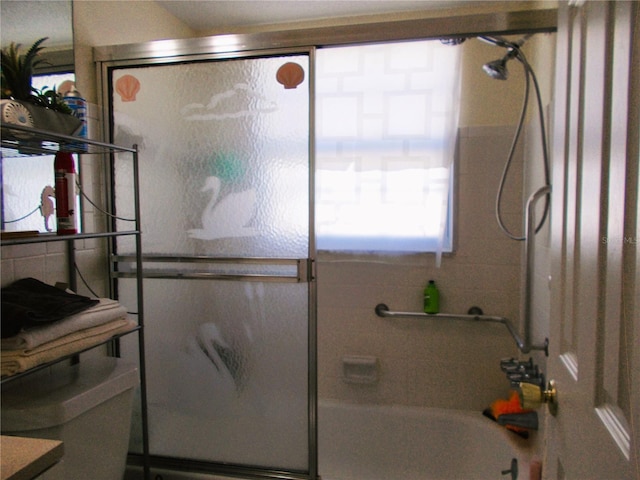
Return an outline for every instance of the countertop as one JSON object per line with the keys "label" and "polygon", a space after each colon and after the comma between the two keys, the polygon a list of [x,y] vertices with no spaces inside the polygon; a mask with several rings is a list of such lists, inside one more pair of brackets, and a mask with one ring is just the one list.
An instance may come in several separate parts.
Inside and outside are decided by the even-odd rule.
{"label": "countertop", "polygon": [[9,436],[2,435],[0,438],[0,476],[1,480],[30,480],[43,472],[60,460],[63,454],[63,441]]}

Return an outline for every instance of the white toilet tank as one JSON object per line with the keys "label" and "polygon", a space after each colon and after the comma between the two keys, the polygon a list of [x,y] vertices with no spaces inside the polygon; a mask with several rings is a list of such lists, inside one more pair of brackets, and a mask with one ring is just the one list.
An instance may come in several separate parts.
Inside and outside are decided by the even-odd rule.
{"label": "white toilet tank", "polygon": [[137,367],[110,356],[85,360],[72,367],[58,365],[8,383],[2,386],[1,401],[1,434],[19,436],[63,440],[64,454],[61,461],[37,479],[46,480],[121,480],[124,473],[130,432],[133,392],[139,381]]}

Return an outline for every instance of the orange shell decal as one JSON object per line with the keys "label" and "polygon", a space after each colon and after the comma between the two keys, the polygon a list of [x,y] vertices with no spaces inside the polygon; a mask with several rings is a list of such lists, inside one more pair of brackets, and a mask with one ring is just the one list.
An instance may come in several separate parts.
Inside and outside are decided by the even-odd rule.
{"label": "orange shell decal", "polygon": [[298,63],[288,62],[283,65],[278,69],[276,77],[277,81],[284,86],[285,89],[295,89],[304,79],[305,74],[303,69]]}
{"label": "orange shell decal", "polygon": [[128,102],[136,100],[136,95],[140,89],[140,83],[137,78],[131,75],[124,75],[116,81],[116,92],[120,95],[123,102]]}

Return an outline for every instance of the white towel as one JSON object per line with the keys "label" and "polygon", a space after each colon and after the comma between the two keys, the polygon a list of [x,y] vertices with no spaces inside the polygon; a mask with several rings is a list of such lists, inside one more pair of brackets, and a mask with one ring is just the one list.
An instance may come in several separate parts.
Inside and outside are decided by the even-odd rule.
{"label": "white towel", "polygon": [[52,341],[76,331],[98,326],[127,315],[126,309],[118,302],[114,300],[106,298],[100,298],[98,304],[84,311],[61,320],[44,325],[25,330],[14,336],[0,340],[2,350],[26,350],[33,349],[47,342]]}
{"label": "white towel", "polygon": [[1,376],[10,376],[48,362],[54,361],[61,358],[81,351],[107,341],[114,336],[134,329],[138,325],[134,320],[126,318],[120,318],[107,323],[83,330],[75,332],[50,342],[45,343],[32,350],[10,350],[1,352]]}

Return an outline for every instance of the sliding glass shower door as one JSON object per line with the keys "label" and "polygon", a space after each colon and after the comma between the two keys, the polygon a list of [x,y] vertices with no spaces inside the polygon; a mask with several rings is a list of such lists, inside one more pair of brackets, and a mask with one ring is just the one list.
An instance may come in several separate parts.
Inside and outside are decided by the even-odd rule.
{"label": "sliding glass shower door", "polygon": [[[202,58],[159,63],[116,66],[109,69],[112,133],[115,143],[139,145],[142,237],[149,437],[150,453],[155,459],[197,463],[201,465],[240,465],[247,468],[308,472],[312,449],[309,362],[313,302],[311,222],[308,55],[295,54],[231,59]],[[116,245],[118,288],[121,303],[134,305],[135,285],[127,277],[135,267],[127,238]],[[134,201],[126,195],[130,164],[116,160],[113,180],[116,209],[120,218],[129,217]],[[137,356],[125,342],[122,355]],[[132,448],[141,450],[138,433]]]}

